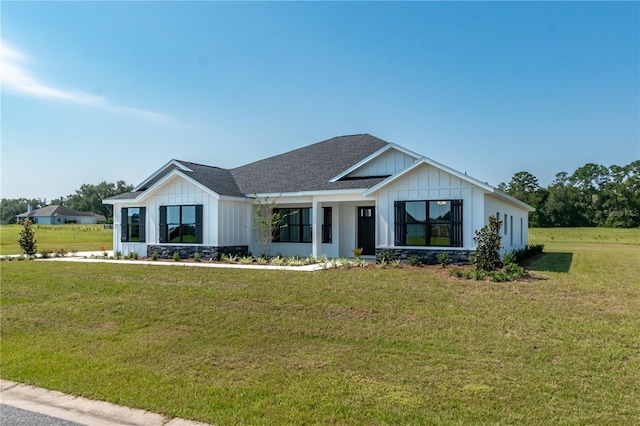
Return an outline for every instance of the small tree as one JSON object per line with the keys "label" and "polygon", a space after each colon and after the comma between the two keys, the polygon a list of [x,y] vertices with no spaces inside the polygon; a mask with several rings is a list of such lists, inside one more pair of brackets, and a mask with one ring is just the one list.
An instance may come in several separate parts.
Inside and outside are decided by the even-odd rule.
{"label": "small tree", "polygon": [[264,257],[269,259],[269,253],[271,242],[280,236],[281,229],[286,228],[287,224],[282,222],[285,218],[298,212],[282,215],[276,208],[276,200],[270,200],[268,196],[264,200],[260,200],[256,195],[258,206],[253,215],[252,222],[252,229],[256,234],[257,243],[262,247]]}
{"label": "small tree", "polygon": [[502,222],[493,216],[489,216],[489,225],[486,225],[478,231],[475,231],[475,236],[472,240],[477,244],[475,258],[476,269],[483,271],[492,271],[501,268],[502,264],[499,251],[501,246],[501,237],[499,232]]}
{"label": "small tree", "polygon": [[31,256],[35,255],[37,251],[37,243],[35,239],[35,233],[32,227],[32,221],[26,218],[22,223],[23,228],[20,232],[18,241],[23,251],[26,255]]}

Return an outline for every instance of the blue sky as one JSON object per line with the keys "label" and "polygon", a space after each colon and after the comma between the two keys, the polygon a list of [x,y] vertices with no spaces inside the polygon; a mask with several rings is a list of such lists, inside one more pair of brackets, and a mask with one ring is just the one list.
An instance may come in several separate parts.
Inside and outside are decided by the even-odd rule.
{"label": "blue sky", "polygon": [[2,198],[37,197],[50,199],[71,194],[84,183],[125,181],[135,185],[173,158],[230,168],[339,135],[368,133],[403,146],[491,184],[509,181],[514,173],[523,170],[533,173],[545,187],[559,171],[571,172],[588,162],[623,165],[640,158],[640,2],[353,2],[347,3],[95,2],[4,2],[0,4],[2,49],[1,124]]}

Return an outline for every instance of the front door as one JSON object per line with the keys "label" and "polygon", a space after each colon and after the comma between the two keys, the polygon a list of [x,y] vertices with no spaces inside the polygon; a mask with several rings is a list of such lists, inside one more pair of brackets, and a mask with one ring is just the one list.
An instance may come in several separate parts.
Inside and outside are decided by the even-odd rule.
{"label": "front door", "polygon": [[363,249],[362,254],[365,255],[375,255],[375,207],[371,206],[369,207],[358,207],[357,232],[357,247]]}

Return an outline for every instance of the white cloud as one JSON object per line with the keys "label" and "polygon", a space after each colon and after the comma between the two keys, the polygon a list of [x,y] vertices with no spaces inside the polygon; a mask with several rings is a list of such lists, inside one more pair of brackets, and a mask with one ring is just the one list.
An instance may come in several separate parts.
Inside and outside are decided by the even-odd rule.
{"label": "white cloud", "polygon": [[158,123],[167,123],[171,118],[167,115],[138,108],[115,105],[109,102],[106,98],[86,93],[53,87],[41,81],[26,69],[23,64],[28,62],[29,58],[21,52],[7,46],[5,42],[0,41],[0,80],[2,89],[36,97],[56,99],[94,107],[101,108],[134,116]]}

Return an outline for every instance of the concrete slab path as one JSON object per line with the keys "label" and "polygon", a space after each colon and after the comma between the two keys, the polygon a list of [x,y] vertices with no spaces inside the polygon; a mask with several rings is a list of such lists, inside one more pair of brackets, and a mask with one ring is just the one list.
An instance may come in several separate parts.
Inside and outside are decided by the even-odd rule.
{"label": "concrete slab path", "polygon": [[121,406],[107,402],[88,399],[6,380],[0,380],[0,404],[9,406],[84,425],[97,426],[206,426],[209,424],[178,418],[171,419],[162,415],[142,410]]}

